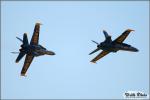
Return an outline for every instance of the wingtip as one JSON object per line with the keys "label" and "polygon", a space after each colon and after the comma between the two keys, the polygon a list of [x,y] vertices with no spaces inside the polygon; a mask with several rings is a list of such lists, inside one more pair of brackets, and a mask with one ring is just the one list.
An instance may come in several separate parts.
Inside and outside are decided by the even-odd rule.
{"label": "wingtip", "polygon": [[135,52],[139,52],[140,51],[136,48],[135,47]]}
{"label": "wingtip", "polygon": [[89,61],[91,62],[95,64],[96,64],[96,61]]}
{"label": "wingtip", "polygon": [[23,74],[19,75],[22,76],[27,77],[27,75]]}
{"label": "wingtip", "polygon": [[136,31],[132,29],[127,29],[126,31],[132,32],[130,31]]}
{"label": "wingtip", "polygon": [[36,22],[36,25],[44,25],[42,23],[38,22]]}
{"label": "wingtip", "polygon": [[20,61],[15,61],[17,63]]}

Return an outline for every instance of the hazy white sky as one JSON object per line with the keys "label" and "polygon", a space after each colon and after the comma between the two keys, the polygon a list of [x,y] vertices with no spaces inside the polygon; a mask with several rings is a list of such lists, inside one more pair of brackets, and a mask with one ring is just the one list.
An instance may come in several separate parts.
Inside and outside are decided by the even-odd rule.
{"label": "hazy white sky", "polygon": [[[142,91],[145,93],[149,94],[149,1],[138,1],[134,2],[130,1],[124,1],[120,2],[114,1],[74,1],[44,1],[16,2],[18,1],[9,2],[3,1],[1,7],[1,55],[1,79],[2,99],[73,99],[109,99],[115,98],[122,99],[124,91]],[[21,42],[14,38],[17,36],[21,38],[24,32],[28,32],[29,41],[33,33],[34,24],[39,21],[43,24],[41,27],[39,43],[48,49],[53,51],[57,54],[54,56],[42,56],[34,59],[27,73],[27,77],[21,77],[20,72],[24,62],[24,57],[18,64],[14,63],[17,56],[9,53],[13,51],[17,51],[20,47]],[[129,28],[136,30],[130,34],[124,42],[130,44],[139,49],[139,52],[132,52],[120,51],[116,53],[111,53],[103,58],[95,64],[89,62],[101,51],[89,56],[88,54],[97,47],[91,40],[101,42],[105,39],[102,30],[105,29],[111,35],[113,39],[117,38],[122,32]]]}

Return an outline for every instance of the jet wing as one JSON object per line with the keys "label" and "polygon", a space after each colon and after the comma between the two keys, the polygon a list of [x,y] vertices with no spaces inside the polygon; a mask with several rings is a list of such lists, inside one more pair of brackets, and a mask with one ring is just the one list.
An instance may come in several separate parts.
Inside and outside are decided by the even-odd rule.
{"label": "jet wing", "polygon": [[30,42],[31,45],[37,45],[39,40],[39,36],[40,26],[41,24],[40,23],[36,23],[33,34],[32,38]]}
{"label": "jet wing", "polygon": [[96,63],[96,61],[100,59],[109,53],[108,51],[102,51],[101,53],[97,55],[94,59],[91,60],[91,62]]}
{"label": "jet wing", "polygon": [[96,49],[89,54],[90,55],[98,51],[99,50],[101,49],[99,48]]}
{"label": "jet wing", "polygon": [[121,34],[118,38],[115,39],[114,42],[122,43],[124,41],[131,31],[135,31],[133,30],[127,29],[129,30],[127,30]]}
{"label": "jet wing", "polygon": [[24,65],[22,69],[21,74],[23,76],[25,76],[26,73],[34,57],[33,55],[28,55],[27,53],[25,60]]}

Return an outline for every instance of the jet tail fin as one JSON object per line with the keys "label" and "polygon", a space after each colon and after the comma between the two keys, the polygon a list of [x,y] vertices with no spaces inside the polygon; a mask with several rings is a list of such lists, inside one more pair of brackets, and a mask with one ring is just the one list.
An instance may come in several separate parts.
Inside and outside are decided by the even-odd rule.
{"label": "jet tail fin", "polygon": [[23,40],[18,37],[15,37],[22,42],[24,46],[25,45],[28,45],[29,44],[28,41],[27,33],[24,33],[23,38]]}
{"label": "jet tail fin", "polygon": [[103,31],[105,38],[106,38],[110,37],[108,33],[104,30]]}
{"label": "jet tail fin", "polygon": [[[24,33],[23,38],[23,40],[18,37],[15,37],[23,43],[21,46],[22,47],[23,47],[27,45],[29,45],[28,40],[27,33]],[[16,54],[14,53],[19,53],[18,58],[17,56],[16,63],[17,63],[23,58],[26,53],[21,51],[19,52],[10,52],[12,53]]]}
{"label": "jet tail fin", "polygon": [[27,34],[28,33],[24,33],[23,38],[23,45],[29,45]]}
{"label": "jet tail fin", "polygon": [[111,41],[111,37],[104,29],[103,31],[104,35],[107,42],[111,42],[112,40]]}
{"label": "jet tail fin", "polygon": [[99,48],[96,49],[90,53],[88,54],[90,55],[98,51],[99,50],[101,49]]}

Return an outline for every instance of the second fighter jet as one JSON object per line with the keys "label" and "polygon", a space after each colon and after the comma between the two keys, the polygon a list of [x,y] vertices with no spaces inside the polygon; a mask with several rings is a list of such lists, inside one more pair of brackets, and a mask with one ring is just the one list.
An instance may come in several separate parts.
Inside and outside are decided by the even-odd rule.
{"label": "second fighter jet", "polygon": [[91,60],[91,62],[96,63],[96,61],[108,54],[108,53],[113,52],[117,52],[119,50],[130,51],[135,52],[139,52],[137,51],[139,50],[134,47],[128,44],[124,43],[123,42],[129,34],[131,31],[135,31],[131,29],[129,29],[125,30],[122,34],[123,35],[121,35],[113,41],[112,40],[110,35],[108,35],[108,33],[104,30],[103,32],[105,36],[105,41],[100,43],[100,44],[92,40],[93,42],[97,44],[97,48],[88,55],[90,55],[100,50],[104,50],[98,54],[95,58]]}

